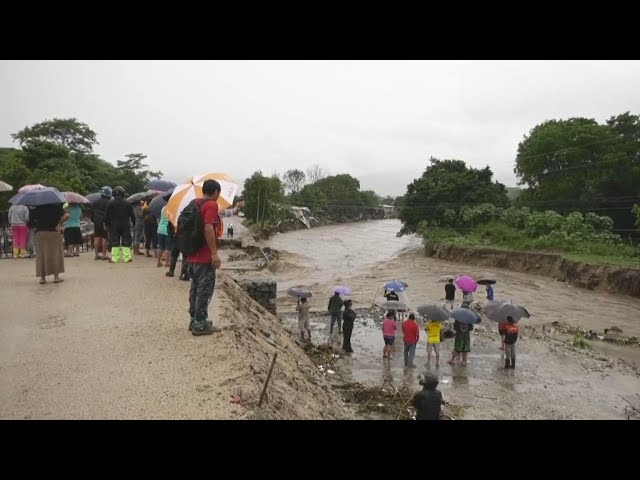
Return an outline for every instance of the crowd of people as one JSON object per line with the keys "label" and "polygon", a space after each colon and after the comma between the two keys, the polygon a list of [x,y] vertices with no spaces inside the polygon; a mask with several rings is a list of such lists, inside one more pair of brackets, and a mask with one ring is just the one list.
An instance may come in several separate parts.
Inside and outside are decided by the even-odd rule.
{"label": "crowd of people", "polygon": [[[162,209],[159,219],[154,218],[148,205],[142,202],[132,203],[126,200],[125,189],[119,186],[112,188],[105,186],[100,189],[100,198],[91,204],[89,217],[93,225],[95,260],[103,260],[112,263],[131,263],[136,255],[155,257],[157,267],[167,267],[166,276],[173,277],[179,255],[183,257],[180,279],[191,281],[189,296],[189,330],[194,335],[209,335],[219,330],[209,319],[208,310],[215,286],[215,272],[220,266],[220,258],[218,254],[218,239],[223,233],[221,215],[235,215],[245,202],[238,202],[232,209],[219,210],[217,201],[221,192],[221,185],[217,181],[209,179],[202,184],[202,198],[195,199],[186,207],[175,225],[168,221],[166,206]],[[48,276],[53,276],[53,283],[63,283],[64,263],[65,258],[79,256],[83,238],[81,227],[83,212],[79,204],[55,203],[31,208],[23,205],[13,205],[10,209],[8,215],[12,230],[13,258],[36,257],[36,274],[42,284],[46,284]],[[228,236],[232,236],[234,231],[228,230]]]}
{"label": "crowd of people", "polygon": [[[403,340],[404,367],[411,370],[416,367],[414,362],[416,351],[420,338],[420,328],[416,319],[416,314],[410,312],[404,322],[398,310],[388,310],[382,320],[383,361],[392,359],[397,330],[401,328]],[[329,325],[329,339],[333,334],[336,323],[338,332],[343,336],[342,349],[348,353],[353,352],[351,340],[356,313],[353,309],[352,300],[343,300],[339,292],[335,292],[330,298],[327,307],[330,318]],[[416,420],[438,419],[441,414],[442,395],[437,389],[438,377],[428,371],[420,376],[420,383],[424,388],[416,394],[413,401],[417,411]],[[466,366],[471,348],[471,334],[474,325],[454,320],[453,329],[454,344],[449,364],[453,366],[459,362],[461,366]],[[426,365],[427,369],[431,366],[432,358],[435,355],[435,367],[440,368],[441,344],[445,337],[444,322],[425,318],[424,324],[427,359]],[[507,316],[505,323],[499,323],[498,328],[501,341],[499,349],[504,351],[505,369],[515,369],[516,347],[519,331],[513,317]],[[298,317],[298,330],[303,341],[311,341],[310,316],[310,304],[306,298],[298,298],[296,310]],[[443,307],[453,310],[457,290],[452,278],[446,282],[444,289],[445,294]],[[462,301],[458,307],[468,309],[479,308],[473,305],[473,292],[462,290]],[[385,290],[383,295],[387,301],[400,301],[397,292]],[[486,300],[494,301],[495,288],[489,284],[486,288]]]}

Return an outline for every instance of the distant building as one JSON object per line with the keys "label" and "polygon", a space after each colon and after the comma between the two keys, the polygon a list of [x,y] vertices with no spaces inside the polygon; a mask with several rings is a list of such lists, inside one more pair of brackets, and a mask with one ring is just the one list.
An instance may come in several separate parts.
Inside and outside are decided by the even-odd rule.
{"label": "distant building", "polygon": [[396,212],[396,207],[392,205],[380,205],[383,210],[384,214],[384,218],[391,218],[395,216]]}

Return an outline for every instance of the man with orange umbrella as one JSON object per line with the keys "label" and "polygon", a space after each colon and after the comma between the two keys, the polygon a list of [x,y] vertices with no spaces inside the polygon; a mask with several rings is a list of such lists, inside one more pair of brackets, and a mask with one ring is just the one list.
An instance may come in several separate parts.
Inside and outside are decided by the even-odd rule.
{"label": "man with orange umbrella", "polygon": [[209,335],[219,331],[208,319],[208,307],[213,295],[215,284],[216,269],[220,267],[221,262],[217,250],[217,231],[221,221],[219,215],[217,202],[221,192],[221,185],[216,180],[208,179],[202,183],[202,198],[194,199],[183,209],[177,223],[178,225],[180,250],[187,255],[188,269],[191,280],[191,285],[189,297],[189,311],[191,318],[189,328],[194,336]]}

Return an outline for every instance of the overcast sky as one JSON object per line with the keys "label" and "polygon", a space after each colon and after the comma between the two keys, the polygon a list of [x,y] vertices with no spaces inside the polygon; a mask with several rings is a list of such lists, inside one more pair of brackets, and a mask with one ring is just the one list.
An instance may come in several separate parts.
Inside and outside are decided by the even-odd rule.
{"label": "overcast sky", "polygon": [[0,146],[16,146],[9,134],[45,119],[75,117],[98,132],[97,154],[114,163],[128,153],[145,153],[152,168],[162,170],[169,179],[180,181],[193,174],[219,171],[228,173],[240,181],[259,168],[266,174],[319,164],[333,174],[349,173],[360,179],[363,188],[394,196],[405,193],[406,185],[422,173],[430,156],[461,159],[476,167],[491,166],[496,179],[511,187],[517,183],[512,169],[517,145],[531,128],[547,119],[581,116],[602,120],[625,111],[640,112],[640,62],[489,61],[0,61]]}

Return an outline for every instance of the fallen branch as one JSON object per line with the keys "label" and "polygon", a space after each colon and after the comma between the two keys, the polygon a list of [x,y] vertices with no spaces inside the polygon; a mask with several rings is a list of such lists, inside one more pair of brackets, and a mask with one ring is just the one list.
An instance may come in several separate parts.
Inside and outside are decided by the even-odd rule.
{"label": "fallen branch", "polygon": [[258,403],[258,407],[260,407],[263,401],[272,373],[277,357],[278,353],[276,352],[275,352],[265,383]]}
{"label": "fallen branch", "polygon": [[625,401],[625,402],[629,404],[629,405],[635,412],[640,413],[640,410],[637,408],[630,402],[621,395],[619,394],[617,395]]}
{"label": "fallen branch", "polygon": [[482,396],[480,395],[476,395],[474,394],[475,397],[480,398],[492,400],[498,400],[498,398]]}

